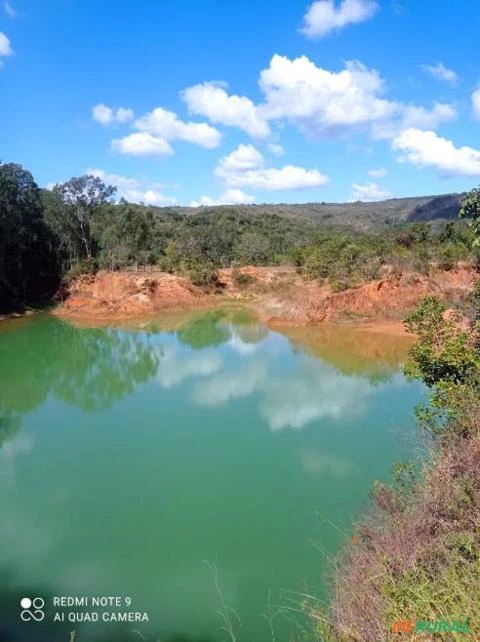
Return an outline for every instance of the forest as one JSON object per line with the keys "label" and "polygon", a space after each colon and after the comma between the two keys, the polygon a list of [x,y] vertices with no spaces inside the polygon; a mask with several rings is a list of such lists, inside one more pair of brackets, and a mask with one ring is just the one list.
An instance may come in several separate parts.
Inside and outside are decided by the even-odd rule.
{"label": "forest", "polygon": [[0,165],[0,310],[16,308],[49,300],[71,277],[98,270],[147,269],[152,267],[189,276],[194,284],[204,286],[214,283],[217,268],[247,265],[292,265],[308,279],[328,279],[333,289],[340,290],[377,277],[385,264],[396,270],[410,269],[425,273],[435,264],[446,270],[452,269],[460,259],[480,263],[480,252],[472,244],[474,231],[456,216],[461,205],[458,196],[395,199],[381,203],[355,203],[340,205],[217,206],[196,208],[154,207],[115,200],[116,188],[105,184],[97,177],[90,175],[73,178],[50,189],[40,189],[31,173],[18,164],[4,163]]}

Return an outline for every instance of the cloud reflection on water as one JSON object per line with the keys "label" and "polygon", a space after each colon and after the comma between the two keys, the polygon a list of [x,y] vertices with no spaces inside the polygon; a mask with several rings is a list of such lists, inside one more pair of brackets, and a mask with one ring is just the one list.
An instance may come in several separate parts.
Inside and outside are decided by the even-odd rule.
{"label": "cloud reflection on water", "polygon": [[348,476],[356,470],[356,466],[352,462],[345,458],[332,453],[328,453],[317,450],[306,449],[301,452],[300,460],[303,470],[308,474],[321,476],[319,475],[332,476],[338,478],[343,478]]}
{"label": "cloud reflection on water", "polygon": [[173,387],[192,377],[201,377],[211,375],[220,370],[223,364],[221,356],[218,352],[211,350],[192,352],[187,355],[179,354],[172,348],[165,348],[157,370],[157,379],[163,388],[168,389]]}
{"label": "cloud reflection on water", "polygon": [[397,387],[404,383],[402,378],[393,376],[386,381],[374,383],[367,378],[359,375],[347,375],[340,372],[334,367],[308,355],[301,355],[295,368],[283,372],[276,360],[276,352],[269,348],[267,341],[257,345],[258,353],[254,360],[250,360],[231,370],[225,363],[211,376],[207,375],[204,381],[195,383],[191,395],[193,403],[205,407],[213,407],[256,394],[260,394],[259,413],[267,422],[271,431],[280,431],[287,428],[298,430],[313,422],[325,418],[340,420],[361,416],[366,413],[370,398],[393,386]]}

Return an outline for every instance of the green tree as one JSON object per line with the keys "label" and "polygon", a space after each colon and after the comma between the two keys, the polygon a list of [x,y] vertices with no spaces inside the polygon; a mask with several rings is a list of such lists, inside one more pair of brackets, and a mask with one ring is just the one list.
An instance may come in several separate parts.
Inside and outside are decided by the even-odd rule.
{"label": "green tree", "polygon": [[460,217],[469,219],[469,225],[472,229],[475,237],[473,243],[475,247],[480,247],[480,186],[471,190],[464,198],[462,202],[462,208],[460,212]]}
{"label": "green tree", "polygon": [[418,338],[410,350],[410,357],[405,367],[406,375],[422,380],[430,389],[430,405],[420,405],[415,409],[420,426],[434,433],[441,434],[450,429],[468,432],[471,428],[471,420],[468,416],[468,408],[478,408],[480,385],[480,355],[474,334],[460,328],[456,316],[449,314],[443,303],[432,295],[424,298],[416,310],[407,317],[405,321],[408,330],[416,334]]}
{"label": "green tree", "polygon": [[410,350],[411,359],[407,368],[408,374],[421,378],[427,385],[431,387],[442,382],[457,384],[465,383],[478,375],[480,364],[479,356],[471,348],[469,341],[469,333],[460,329],[455,317],[449,317],[444,304],[434,296],[426,296],[416,310],[406,317],[405,323],[409,331],[416,334],[419,338]]}
{"label": "green tree", "polygon": [[55,272],[49,253],[51,239],[43,218],[43,208],[40,191],[31,174],[20,165],[11,164],[0,164],[0,304],[9,305],[9,303],[24,303],[42,287],[42,279],[47,279]]}
{"label": "green tree", "polygon": [[68,237],[61,240],[80,257],[90,262],[93,257],[94,249],[94,241],[93,230],[96,218],[100,216],[101,209],[110,199],[116,191],[115,187],[105,185],[99,178],[91,175],[87,175],[79,177],[75,177],[62,184],[58,184],[53,187],[55,208],[52,213],[61,219],[56,222],[56,228]]}

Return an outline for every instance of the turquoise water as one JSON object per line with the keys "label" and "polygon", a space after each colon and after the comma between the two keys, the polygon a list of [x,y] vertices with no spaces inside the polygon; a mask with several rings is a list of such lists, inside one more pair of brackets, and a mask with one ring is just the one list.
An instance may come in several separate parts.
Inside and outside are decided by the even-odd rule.
{"label": "turquoise water", "polygon": [[[375,359],[348,354],[347,342],[330,337],[324,358],[321,340],[313,353],[296,337],[295,342],[240,315],[217,311],[174,322],[175,331],[162,330],[165,324],[134,330],[77,328],[47,316],[5,325],[0,331],[0,640],[7,642],[99,642],[146,639],[174,642],[218,642],[229,639],[219,610],[228,616],[237,642],[272,641],[272,626],[276,642],[299,638],[304,621],[298,611],[302,592],[326,598],[329,583],[323,580],[329,558],[352,533],[351,523],[366,502],[373,479],[388,479],[392,462],[410,457],[416,440],[412,408],[422,395],[418,385],[406,382],[395,364],[382,362],[381,337]],[[20,599],[40,596],[45,601],[43,622],[22,622]],[[113,612],[146,612],[149,621],[119,624],[102,622],[103,614]],[[99,613],[99,622],[53,622],[56,613],[71,614]],[[88,597],[88,607],[54,607],[54,597]],[[92,608],[91,596],[119,596],[122,607]],[[383,339],[390,349],[394,338]]]}

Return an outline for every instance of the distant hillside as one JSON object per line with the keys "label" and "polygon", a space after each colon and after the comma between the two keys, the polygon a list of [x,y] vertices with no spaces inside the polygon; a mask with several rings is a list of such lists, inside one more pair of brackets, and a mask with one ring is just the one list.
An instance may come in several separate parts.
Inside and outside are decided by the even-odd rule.
{"label": "distant hillside", "polygon": [[455,219],[458,215],[461,205],[462,194],[447,194],[421,197],[397,198],[377,202],[329,203],[284,204],[238,205],[194,208],[184,207],[167,208],[181,214],[204,214],[232,210],[256,215],[275,214],[279,216],[298,219],[307,219],[326,224],[350,226],[364,231],[397,225],[402,223],[432,221],[450,219]]}

